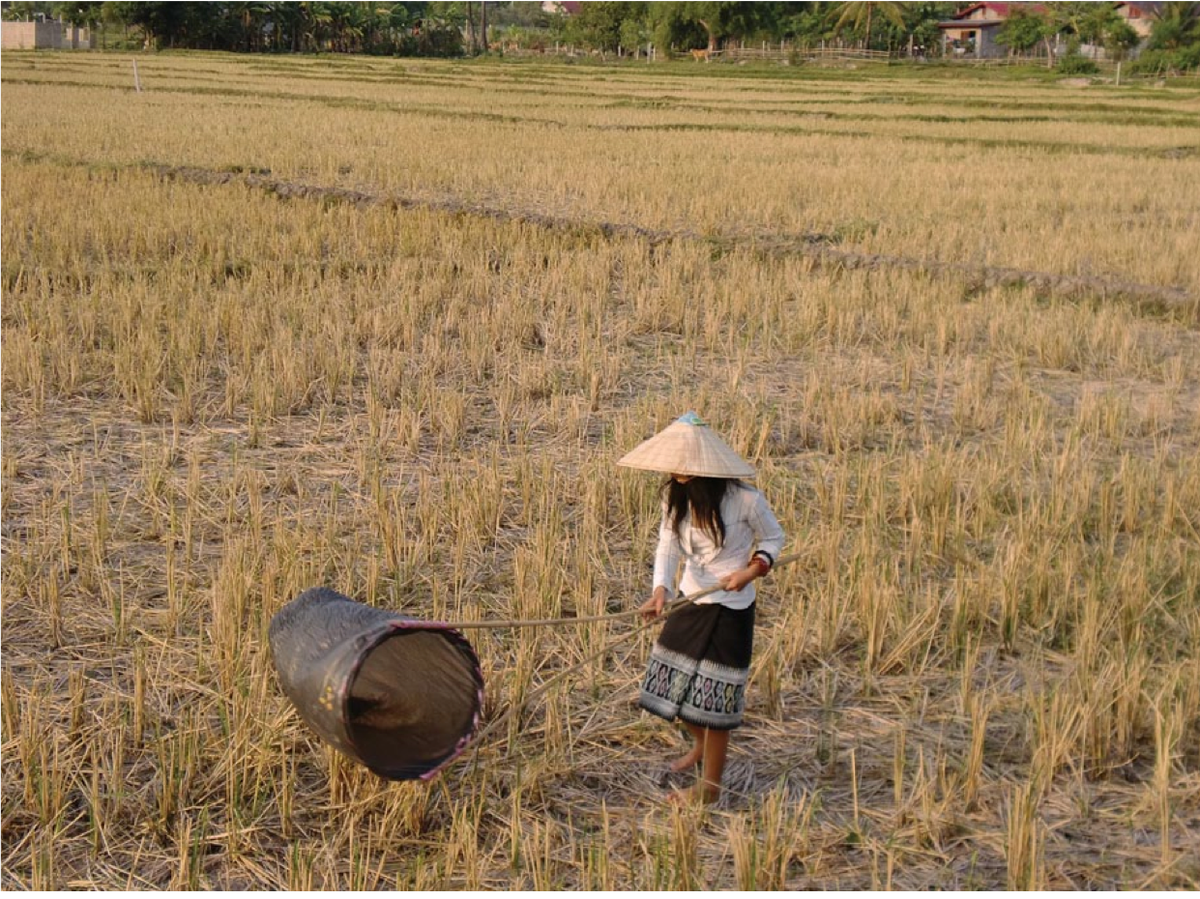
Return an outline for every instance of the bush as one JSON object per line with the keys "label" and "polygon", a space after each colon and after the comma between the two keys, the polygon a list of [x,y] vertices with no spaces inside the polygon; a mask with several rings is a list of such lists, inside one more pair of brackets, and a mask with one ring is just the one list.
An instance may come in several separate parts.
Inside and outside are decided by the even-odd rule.
{"label": "bush", "polygon": [[452,25],[428,24],[418,35],[406,35],[397,44],[395,51],[396,56],[410,56],[444,58],[461,56],[465,53],[460,30]]}
{"label": "bush", "polygon": [[1143,51],[1131,66],[1131,71],[1136,74],[1151,75],[1176,74],[1194,68],[1200,67],[1200,44],[1187,48],[1170,50],[1154,49]]}
{"label": "bush", "polygon": [[1058,61],[1054,69],[1058,74],[1069,75],[1090,75],[1097,74],[1099,69],[1096,63],[1092,60],[1077,54],[1069,54]]}

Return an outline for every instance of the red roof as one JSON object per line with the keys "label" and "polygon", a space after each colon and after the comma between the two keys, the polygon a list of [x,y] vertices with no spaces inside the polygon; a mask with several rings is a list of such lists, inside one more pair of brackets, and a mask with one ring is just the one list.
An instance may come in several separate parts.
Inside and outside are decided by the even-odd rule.
{"label": "red roof", "polygon": [[[984,26],[999,24],[1009,16],[1015,7],[1020,7],[1031,13],[1040,13],[1045,7],[1045,3],[1004,3],[1000,2],[992,3],[985,2],[972,4],[955,12],[949,22],[939,23],[939,27],[965,27],[969,24]],[[992,14],[991,18],[973,20],[966,18],[981,9]]]}
{"label": "red roof", "polygon": [[981,8],[992,12],[998,17],[1003,18],[1008,17],[1009,11],[1010,3],[990,3],[984,2],[973,4],[955,13],[951,18],[956,19],[965,18]]}
{"label": "red roof", "polygon": [[[1014,7],[1020,7],[1031,13],[1041,12],[1047,4],[1041,3],[1031,3],[983,2],[969,5],[953,14],[952,19],[960,19],[970,15],[977,10],[982,9],[989,11],[997,18],[1001,19],[1006,18],[1010,15]],[[1145,6],[1149,4],[1129,4],[1133,6]]]}
{"label": "red roof", "polygon": [[1128,18],[1133,19],[1138,19],[1152,16],[1159,12],[1163,4],[1158,2],[1121,2],[1115,4],[1115,8],[1128,7],[1129,13]]}

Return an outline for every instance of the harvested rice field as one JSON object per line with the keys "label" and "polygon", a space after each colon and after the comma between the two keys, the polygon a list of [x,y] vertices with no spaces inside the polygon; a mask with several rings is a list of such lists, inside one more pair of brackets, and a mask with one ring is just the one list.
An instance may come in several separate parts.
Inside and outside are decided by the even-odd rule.
{"label": "harvested rice field", "polygon": [[[1059,83],[1040,73],[569,63],[161,54],[129,55],[5,52],[2,76],[3,889],[1200,889],[1200,181],[1200,88]],[[798,559],[762,580],[745,726],[734,732],[721,801],[706,808],[668,804],[661,774],[685,737],[636,706],[653,633],[627,615],[551,628],[484,628],[466,632],[483,664],[489,732],[431,782],[386,782],[333,751],[300,720],[280,688],[266,640],[271,616],[306,588],[324,585],[372,606],[447,622],[600,616],[633,610],[647,597],[659,514],[658,479],[613,463],[686,410],[696,410],[750,461]]]}

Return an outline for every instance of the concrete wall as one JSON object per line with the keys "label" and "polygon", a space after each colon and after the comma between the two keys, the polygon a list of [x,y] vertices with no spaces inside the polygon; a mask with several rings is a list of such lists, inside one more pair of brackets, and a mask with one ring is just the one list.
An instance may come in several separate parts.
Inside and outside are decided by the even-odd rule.
{"label": "concrete wall", "polygon": [[0,49],[6,50],[31,49],[90,49],[90,35],[87,29],[54,22],[6,22],[0,23]]}

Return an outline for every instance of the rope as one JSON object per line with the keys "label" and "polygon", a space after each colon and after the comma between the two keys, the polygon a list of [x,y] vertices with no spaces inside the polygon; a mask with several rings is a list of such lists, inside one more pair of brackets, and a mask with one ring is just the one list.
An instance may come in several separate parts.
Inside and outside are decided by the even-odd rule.
{"label": "rope", "polygon": [[[660,623],[672,613],[687,604],[718,591],[721,587],[715,586],[684,597],[678,597],[666,605],[662,614],[607,643],[601,650],[562,670],[544,682],[518,705],[513,704],[472,737],[472,755],[477,754],[485,738],[506,722],[517,709],[527,707],[564,678],[605,655],[620,644]],[[525,627],[581,623],[626,617],[637,613],[641,610],[635,609],[606,615],[572,618],[479,622],[453,625],[457,628],[464,627]],[[800,552],[780,557],[770,570],[792,563],[800,557]]]}
{"label": "rope", "polygon": [[[538,619],[483,620],[451,624],[455,630],[474,629],[490,629],[572,625],[576,624],[593,623],[609,620],[615,620],[636,615],[640,610],[635,608],[623,611],[590,616]],[[692,602],[721,590],[721,586],[717,585],[684,597],[678,597],[664,607],[663,617],[683,604]],[[800,552],[779,557],[772,566],[771,571],[795,561],[800,557]]]}

